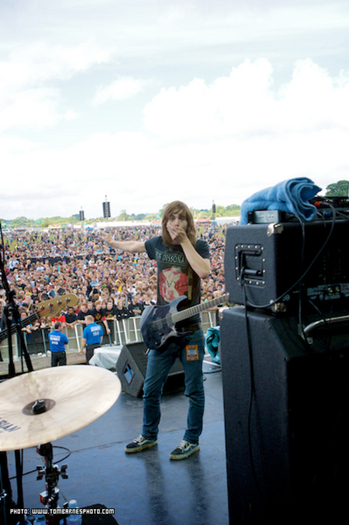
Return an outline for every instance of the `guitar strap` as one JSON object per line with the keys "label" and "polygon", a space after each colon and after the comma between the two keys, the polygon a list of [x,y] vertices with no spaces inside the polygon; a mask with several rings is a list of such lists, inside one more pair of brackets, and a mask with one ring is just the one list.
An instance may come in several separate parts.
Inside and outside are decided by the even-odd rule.
{"label": "guitar strap", "polygon": [[189,265],[188,278],[188,299],[191,300],[192,300],[193,284],[193,271],[191,267]]}

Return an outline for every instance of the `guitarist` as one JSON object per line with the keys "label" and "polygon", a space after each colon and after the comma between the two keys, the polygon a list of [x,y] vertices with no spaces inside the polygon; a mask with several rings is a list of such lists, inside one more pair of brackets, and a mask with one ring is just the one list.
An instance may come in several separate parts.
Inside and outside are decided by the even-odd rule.
{"label": "guitarist", "polygon": [[[201,434],[204,409],[204,394],[202,366],[205,346],[204,335],[198,318],[192,317],[176,325],[177,332],[186,332],[186,336],[173,342],[162,352],[150,348],[144,385],[143,406],[143,426],[141,435],[125,447],[125,453],[135,453],[156,445],[161,412],[160,403],[163,386],[177,357],[182,361],[185,377],[185,394],[189,399],[187,426],[183,439],[177,448],[170,453],[171,460],[182,460],[199,450],[199,438]],[[192,214],[187,205],[179,201],[175,201],[167,205],[162,218],[162,235],[154,237],[144,242],[135,240],[127,241],[114,241],[109,233],[103,240],[114,248],[132,253],[145,251],[151,259],[155,259],[157,264],[157,305],[166,305],[178,296],[184,295],[188,298],[180,303],[181,309],[196,305],[200,302],[200,279],[208,276],[210,272],[209,248],[206,242],[196,238],[195,226]]]}

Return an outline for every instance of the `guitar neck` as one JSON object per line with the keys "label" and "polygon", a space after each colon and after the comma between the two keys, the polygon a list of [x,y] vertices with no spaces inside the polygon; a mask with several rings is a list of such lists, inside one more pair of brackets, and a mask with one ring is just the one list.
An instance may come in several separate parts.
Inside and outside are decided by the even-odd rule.
{"label": "guitar neck", "polygon": [[228,293],[218,297],[209,301],[201,303],[179,312],[172,314],[172,320],[174,324],[175,324],[186,319],[194,316],[202,312],[229,300],[229,293]]}
{"label": "guitar neck", "polygon": [[[64,307],[69,306],[75,306],[78,302],[78,297],[74,294],[67,294],[69,295],[60,296],[53,298],[38,304],[36,312],[31,314],[20,322],[21,329],[22,328],[30,324],[37,319],[41,317],[47,316],[51,318],[57,315]],[[8,337],[8,333],[7,329],[0,332],[0,343]],[[16,330],[16,326],[12,325],[10,332],[12,335]]]}

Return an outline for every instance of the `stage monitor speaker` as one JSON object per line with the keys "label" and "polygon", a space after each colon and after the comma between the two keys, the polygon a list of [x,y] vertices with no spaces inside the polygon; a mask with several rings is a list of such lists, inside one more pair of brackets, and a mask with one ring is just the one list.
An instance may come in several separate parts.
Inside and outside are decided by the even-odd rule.
{"label": "stage monitor speaker", "polygon": [[231,524],[244,523],[286,523],[307,517],[310,522],[327,514],[333,519],[335,512],[343,511],[349,487],[348,467],[349,463],[348,436],[349,324],[327,333],[328,327],[320,334],[314,335],[312,344],[307,345],[298,333],[298,319],[290,316],[279,318],[264,312],[248,312],[247,325],[243,306],[224,310],[220,325],[221,341],[221,357],[224,401],[229,513]]}
{"label": "stage monitor speaker", "polygon": [[[121,383],[123,391],[135,397],[141,397],[146,373],[148,357],[146,344],[142,342],[136,342],[138,343],[126,344],[123,346],[119,357],[116,364],[116,371]],[[170,372],[164,387],[164,394],[184,387],[184,371],[181,361],[177,358]]]}

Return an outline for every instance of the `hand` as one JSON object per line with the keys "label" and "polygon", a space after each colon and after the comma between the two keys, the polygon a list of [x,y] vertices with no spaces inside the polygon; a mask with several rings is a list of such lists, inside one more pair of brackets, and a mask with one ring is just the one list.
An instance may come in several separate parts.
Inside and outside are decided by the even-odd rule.
{"label": "hand", "polygon": [[173,244],[177,244],[177,245],[181,244],[186,240],[187,236],[187,235],[184,229],[179,226],[173,225],[169,223],[167,225],[167,229],[173,242]]}
{"label": "hand", "polygon": [[113,240],[111,234],[109,233],[107,234],[103,237],[103,241],[107,243],[108,244],[110,244],[112,241]]}

